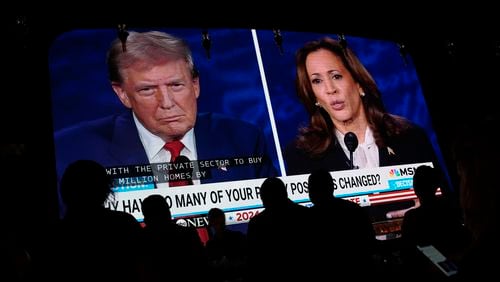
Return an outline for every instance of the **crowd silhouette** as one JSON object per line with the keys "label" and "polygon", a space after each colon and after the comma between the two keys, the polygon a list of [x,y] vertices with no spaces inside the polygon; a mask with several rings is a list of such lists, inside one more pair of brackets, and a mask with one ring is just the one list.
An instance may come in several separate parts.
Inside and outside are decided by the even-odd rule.
{"label": "crowd silhouette", "polygon": [[[392,240],[398,242],[397,255],[401,259],[394,268],[387,267],[387,258],[380,259],[385,243],[376,239],[375,232],[365,209],[351,201],[335,197],[332,176],[328,170],[317,169],[309,175],[307,189],[312,206],[308,208],[289,199],[285,183],[278,177],[265,178],[258,192],[264,209],[249,220],[247,233],[232,231],[226,227],[226,215],[222,209],[213,208],[208,211],[208,228],[209,239],[204,246],[195,228],[176,225],[164,195],[151,194],[142,201],[141,210],[144,217],[143,226],[130,214],[105,208],[104,203],[113,196],[111,181],[104,167],[94,161],[80,160],[69,165],[60,181],[60,196],[65,208],[65,214],[50,231],[42,252],[33,258],[21,247],[12,246],[2,257],[2,267],[9,266],[14,268],[1,274],[9,281],[31,281],[44,278],[56,281],[89,280],[120,281],[200,281],[227,282],[320,280],[341,277],[352,277],[358,279],[408,277],[423,279],[428,278],[438,281],[469,281],[486,273],[494,274],[494,264],[486,255],[494,255],[498,249],[497,208],[491,196],[497,195],[492,177],[491,167],[484,164],[482,159],[492,161],[497,152],[484,153],[478,149],[471,155],[470,150],[477,140],[462,139],[455,149],[458,170],[461,175],[460,189],[460,207],[452,199],[436,193],[444,178],[437,170],[429,166],[418,166],[413,177],[414,189],[421,205],[407,212],[403,220],[401,238]],[[433,246],[456,265],[459,274],[449,277],[442,274],[418,249],[427,246]],[[30,275],[24,275],[29,264]],[[22,259],[17,265],[16,258]]]}

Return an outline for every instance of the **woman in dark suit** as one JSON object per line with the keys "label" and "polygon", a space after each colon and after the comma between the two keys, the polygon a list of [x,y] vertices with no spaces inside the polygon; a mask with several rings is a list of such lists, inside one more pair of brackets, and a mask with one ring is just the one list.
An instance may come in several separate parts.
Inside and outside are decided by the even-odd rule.
{"label": "woman in dark suit", "polygon": [[[297,138],[285,148],[284,153],[287,175],[307,174],[314,170],[323,169],[330,171],[347,170],[353,168],[368,168],[406,164],[432,162],[434,167],[439,167],[434,150],[425,131],[405,118],[388,113],[383,104],[380,91],[371,75],[351,50],[331,38],[326,37],[320,40],[309,42],[296,52],[296,84],[298,96],[310,115],[310,120],[307,126],[300,128]],[[412,208],[416,204],[411,201],[385,205],[391,212],[379,208],[371,210],[370,214],[375,221],[387,218],[402,217],[407,208]],[[352,148],[346,145],[344,138],[348,132],[356,135],[358,143],[351,155]]]}
{"label": "woman in dark suit", "polygon": [[350,169],[350,153],[344,142],[345,133],[351,132],[356,135],[359,144],[353,153],[353,164],[355,168],[364,168],[426,162],[432,162],[437,166],[436,157],[432,146],[424,130],[402,117],[388,113],[384,107],[378,87],[370,74],[351,50],[330,38],[325,38],[310,42],[296,52],[297,75],[296,84],[299,97],[310,115],[309,125],[300,129],[299,134],[295,140],[285,148],[284,154],[288,175],[304,174],[316,169],[325,169],[333,171]]}

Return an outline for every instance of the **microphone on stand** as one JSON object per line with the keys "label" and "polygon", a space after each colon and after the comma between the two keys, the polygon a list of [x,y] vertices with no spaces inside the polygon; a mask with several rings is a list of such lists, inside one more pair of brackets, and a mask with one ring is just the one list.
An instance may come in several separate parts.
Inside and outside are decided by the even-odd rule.
{"label": "microphone on stand", "polygon": [[344,142],[350,153],[350,157],[349,162],[350,169],[354,169],[353,160],[353,153],[356,149],[358,145],[358,140],[356,135],[352,132],[347,132],[344,137]]}
{"label": "microphone on stand", "polygon": [[190,162],[189,158],[183,155],[180,155],[175,159],[176,160],[172,163],[177,164],[178,167],[174,167],[174,169],[171,173],[178,174],[184,178],[177,180],[175,180],[170,182],[170,186],[178,186],[193,185],[193,170],[190,166]]}

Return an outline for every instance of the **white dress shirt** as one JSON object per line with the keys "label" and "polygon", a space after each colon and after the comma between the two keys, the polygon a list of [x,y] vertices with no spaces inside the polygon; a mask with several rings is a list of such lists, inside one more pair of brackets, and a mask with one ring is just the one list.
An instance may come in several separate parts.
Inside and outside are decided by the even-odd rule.
{"label": "white dress shirt", "polygon": [[[378,148],[373,137],[373,133],[369,127],[366,128],[364,142],[359,144],[355,151],[353,153],[353,164],[355,168],[366,168],[379,167],[379,155]],[[350,153],[344,141],[344,134],[337,130],[335,130],[335,134],[342,148],[348,159],[350,158]]]}
{"label": "white dress shirt", "polygon": [[[145,128],[141,123],[136,117],[134,113],[133,115],[135,124],[138,130],[139,136],[148,158],[150,164],[157,163],[164,163],[170,161],[171,155],[169,151],[164,148],[166,142],[162,139]],[[197,155],[195,139],[194,132],[194,128],[188,131],[180,141],[183,143],[184,147],[181,151],[180,154],[185,156],[192,161],[197,160]],[[193,184],[200,184],[200,180],[196,179],[193,179]],[[165,186],[163,185],[157,185],[158,188]],[[196,168],[197,164],[195,162],[195,171],[197,170]],[[166,187],[168,187],[168,183],[166,183]]]}

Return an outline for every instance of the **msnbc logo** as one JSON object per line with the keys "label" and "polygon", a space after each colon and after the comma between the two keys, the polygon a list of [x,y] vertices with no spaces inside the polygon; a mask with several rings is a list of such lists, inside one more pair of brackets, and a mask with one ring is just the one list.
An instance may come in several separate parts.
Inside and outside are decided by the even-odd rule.
{"label": "msnbc logo", "polygon": [[406,176],[410,176],[414,175],[415,169],[417,168],[413,167],[410,167],[406,168],[401,168],[391,169],[389,172],[389,177],[395,177]]}

